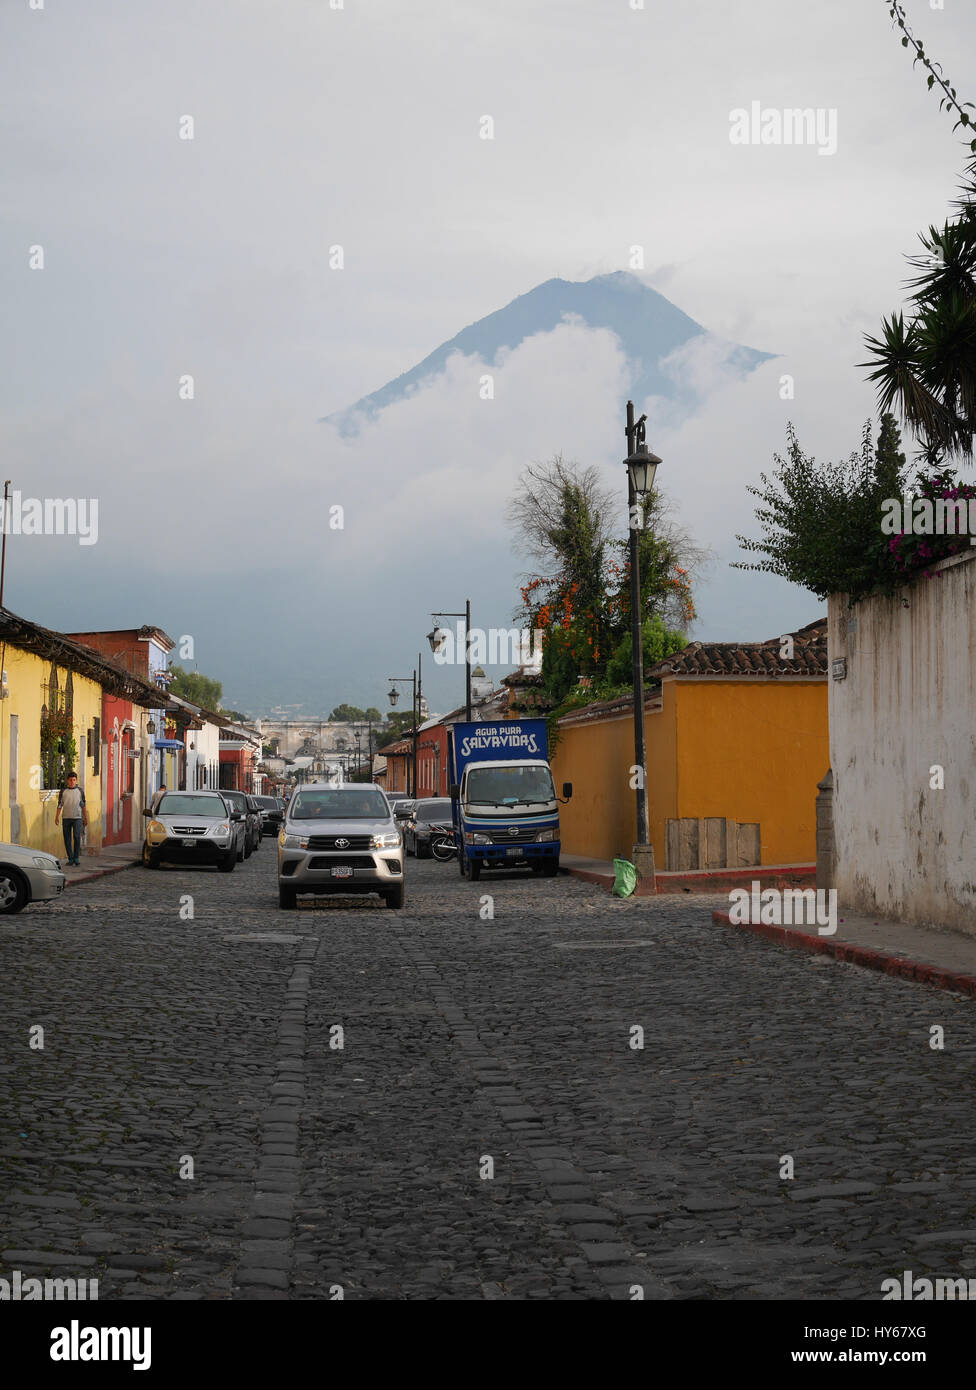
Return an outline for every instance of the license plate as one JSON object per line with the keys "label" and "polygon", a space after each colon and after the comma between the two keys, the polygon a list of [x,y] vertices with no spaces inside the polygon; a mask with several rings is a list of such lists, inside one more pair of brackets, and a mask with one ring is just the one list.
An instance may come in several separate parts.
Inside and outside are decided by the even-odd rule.
{"label": "license plate", "polygon": [[516,858],[520,856],[522,852],[518,847],[510,847],[506,849],[506,857],[511,858]]}
{"label": "license plate", "polygon": [[182,846],[185,848],[191,848],[197,843],[194,839],[190,838],[184,838],[182,841]]}
{"label": "license plate", "polygon": [[353,868],[350,866],[334,866],[331,870],[331,875],[336,878],[351,878],[353,875]]}

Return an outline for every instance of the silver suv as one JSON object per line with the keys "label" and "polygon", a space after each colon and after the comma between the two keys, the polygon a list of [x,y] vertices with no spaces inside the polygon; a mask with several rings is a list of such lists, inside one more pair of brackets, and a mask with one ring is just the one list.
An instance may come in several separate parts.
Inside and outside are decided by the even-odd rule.
{"label": "silver suv", "polygon": [[162,862],[216,865],[221,872],[232,872],[239,857],[243,857],[245,828],[242,813],[231,807],[217,791],[169,791],[162,796],[154,812],[147,810],[146,838],[143,850],[143,864],[156,870]]}
{"label": "silver suv", "polygon": [[376,784],[306,784],[298,788],[290,801],[278,841],[279,907],[295,908],[297,894],[346,894],[379,893],[389,908],[400,909],[404,904],[402,837],[381,789]]}

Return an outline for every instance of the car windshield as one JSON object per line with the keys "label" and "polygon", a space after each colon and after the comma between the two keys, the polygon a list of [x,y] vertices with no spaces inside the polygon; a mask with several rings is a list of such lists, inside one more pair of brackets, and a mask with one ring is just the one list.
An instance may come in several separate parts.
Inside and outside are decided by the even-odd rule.
{"label": "car windshield", "polygon": [[418,803],[414,811],[415,817],[418,821],[430,822],[451,818],[451,802],[445,799]]}
{"label": "car windshield", "polygon": [[175,814],[225,817],[226,809],[222,800],[216,796],[179,793],[167,793],[161,799],[157,809],[157,815],[171,815]]}
{"label": "car windshield", "polygon": [[473,769],[468,775],[466,791],[467,802],[496,804],[543,803],[556,799],[551,774],[547,767],[520,766],[514,765],[510,767]]}
{"label": "car windshield", "polygon": [[239,809],[246,807],[246,799],[243,793],[231,791],[224,791],[222,794],[225,800],[230,802]]}
{"label": "car windshield", "polygon": [[354,791],[328,790],[299,792],[289,810],[289,818],[298,820],[319,819],[343,820],[354,819],[388,820],[390,816],[389,806],[383,794],[377,790],[362,789]]}
{"label": "car windshield", "polygon": [[255,798],[259,806],[265,809],[270,809],[275,810],[279,809],[277,801],[274,798],[265,796],[260,796]]}

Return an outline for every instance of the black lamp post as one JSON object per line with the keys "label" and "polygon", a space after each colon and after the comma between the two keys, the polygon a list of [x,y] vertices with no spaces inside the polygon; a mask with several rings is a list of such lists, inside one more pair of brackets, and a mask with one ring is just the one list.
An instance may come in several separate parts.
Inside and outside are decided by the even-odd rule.
{"label": "black lamp post", "polygon": [[432,612],[432,619],[435,623],[435,627],[431,633],[427,634],[427,639],[432,651],[436,655],[443,645],[446,635],[437,625],[437,619],[445,616],[456,617],[463,617],[465,621],[466,709],[466,721],[471,722],[471,672],[470,649],[471,632],[470,611],[471,606],[470,600],[466,600],[466,607],[464,613],[441,611]]}
{"label": "black lamp post", "polygon": [[[421,674],[421,656],[418,652],[418,664],[411,678],[391,678],[391,689],[388,696],[391,706],[395,706],[399,697],[399,693],[395,688],[397,683],[412,683],[412,715],[413,727],[412,778],[408,778],[408,790],[413,797],[417,797],[417,746],[420,703],[422,697]],[[409,784],[412,780],[412,791]]]}
{"label": "black lamp post", "polygon": [[626,430],[628,454],[625,464],[628,476],[630,586],[633,660],[635,764],[639,770],[636,794],[636,842],[633,852],[635,865],[643,877],[654,884],[655,872],[653,848],[650,844],[645,745],[642,631],[642,616],[640,594],[639,539],[643,508],[639,502],[652,488],[656,471],[661,459],[649,451],[645,442],[645,414],[635,424],[633,403],[628,401]]}

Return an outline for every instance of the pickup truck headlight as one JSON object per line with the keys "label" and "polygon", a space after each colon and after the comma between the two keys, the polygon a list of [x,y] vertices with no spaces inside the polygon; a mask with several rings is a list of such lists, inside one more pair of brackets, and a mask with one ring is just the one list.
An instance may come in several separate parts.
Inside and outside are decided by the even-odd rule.
{"label": "pickup truck headlight", "polygon": [[300,836],[293,834],[286,834],[283,829],[279,834],[278,839],[279,845],[283,848],[293,849],[297,848],[308,849],[308,836]]}
{"label": "pickup truck headlight", "polygon": [[555,841],[558,837],[558,831],[554,829],[551,829],[540,832],[536,837],[536,842],[548,842]]}
{"label": "pickup truck headlight", "polygon": [[471,844],[488,844],[492,843],[490,835],[473,832],[465,832],[465,842]]}
{"label": "pickup truck headlight", "polygon": [[371,848],[376,849],[380,849],[399,848],[402,843],[402,838],[399,832],[385,832],[376,834],[371,837]]}

